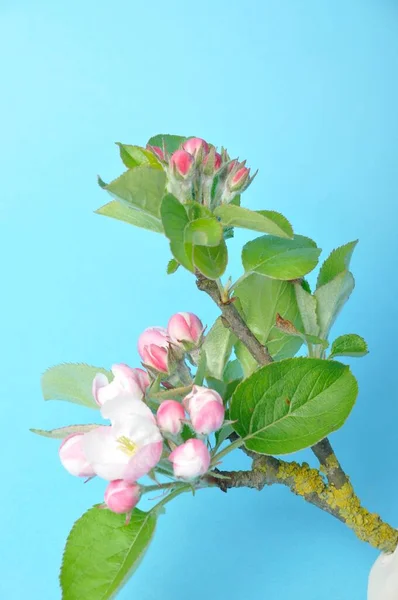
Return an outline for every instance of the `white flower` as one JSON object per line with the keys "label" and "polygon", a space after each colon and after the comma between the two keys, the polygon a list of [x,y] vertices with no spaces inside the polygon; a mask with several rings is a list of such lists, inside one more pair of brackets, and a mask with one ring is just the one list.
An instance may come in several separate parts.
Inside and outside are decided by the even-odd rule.
{"label": "white flower", "polygon": [[132,395],[126,394],[106,401],[101,410],[102,416],[111,421],[111,426],[101,426],[84,435],[83,445],[86,458],[97,475],[108,481],[120,479],[130,482],[134,482],[149,472],[160,461],[163,445],[163,439],[153,414],[146,404]]}
{"label": "white flower", "polygon": [[398,596],[398,548],[391,554],[386,554],[382,553],[377,559],[372,568],[369,576],[368,591],[368,600],[397,600]]}

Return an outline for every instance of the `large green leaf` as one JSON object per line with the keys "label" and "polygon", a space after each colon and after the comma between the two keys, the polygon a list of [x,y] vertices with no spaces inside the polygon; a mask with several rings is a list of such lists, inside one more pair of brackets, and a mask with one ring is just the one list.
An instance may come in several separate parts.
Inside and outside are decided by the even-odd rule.
{"label": "large green leaf", "polygon": [[[242,313],[248,326],[261,343],[266,344],[275,361],[295,355],[302,344],[301,338],[283,333],[275,327],[277,313],[281,314],[292,322],[297,329],[301,330],[303,326],[299,312],[293,284],[255,274],[251,274],[235,287],[235,296],[239,299]],[[246,348],[241,342],[237,342],[235,347],[237,355],[242,364],[246,377],[257,368],[257,364]]]}
{"label": "large green leaf", "polygon": [[342,272],[348,270],[353,252],[359,240],[357,240],[339,247],[332,251],[332,252],[323,264],[320,270],[317,281],[317,286],[318,288],[329,282]]}
{"label": "large green leaf", "polygon": [[366,341],[360,336],[356,334],[346,334],[336,338],[333,343],[331,348],[331,352],[328,359],[338,356],[342,356],[359,357],[365,356],[368,352],[368,347]]}
{"label": "large green leaf", "polygon": [[230,415],[235,430],[245,441],[246,447],[256,452],[266,454],[285,454],[294,452],[311,446],[342,426],[351,411],[356,399],[358,391],[357,382],[347,366],[337,362],[311,358],[294,358],[271,364],[261,368],[238,386],[231,400]]}
{"label": "large green leaf", "polygon": [[105,189],[113,196],[133,207],[156,217],[160,217],[160,208],[165,189],[166,177],[164,171],[159,169],[148,166],[141,166],[129,170],[113,181],[106,185]]}
{"label": "large green leaf", "polygon": [[43,395],[45,400],[62,400],[71,402],[95,409],[99,409],[92,396],[92,385],[94,378],[97,373],[105,374],[109,380],[113,379],[112,373],[102,368],[91,366],[81,363],[65,363],[49,368],[42,376],[41,383]]}
{"label": "large green leaf", "polygon": [[317,301],[317,318],[319,325],[319,336],[327,340],[329,332],[339,313],[350,296],[355,286],[354,276],[348,271],[343,271],[333,279],[316,290],[314,295]]}
{"label": "large green leaf", "polygon": [[223,325],[221,317],[219,317],[214,324],[205,338],[203,345],[203,350],[206,356],[206,376],[222,380],[225,367],[231,354],[233,346],[236,341],[236,337]]}
{"label": "large green leaf", "polygon": [[113,218],[133,225],[142,228],[159,233],[163,233],[163,227],[160,218],[151,214],[132,207],[117,200],[113,200],[95,211],[95,213],[101,215]]}
{"label": "large green leaf", "polygon": [[258,231],[285,238],[293,238],[293,230],[288,220],[278,213],[271,211],[252,211],[246,208],[229,204],[224,204],[219,206],[214,210],[214,214],[220,219],[223,226],[227,226],[238,227]]}
{"label": "large green leaf", "polygon": [[317,248],[315,242],[308,238],[296,235],[293,239],[285,239],[273,236],[263,236],[247,243],[243,249],[242,256],[242,260],[245,271],[252,271],[273,278],[283,280],[293,280],[299,278],[308,273],[316,266],[321,250]]}
{"label": "large green leaf", "polygon": [[145,513],[138,509],[134,510],[129,526],[125,524],[125,516],[115,514],[108,510],[102,510],[98,507],[93,507],[82,516],[74,525],[67,540],[60,577],[62,592],[62,600],[108,600],[114,597],[134,571],[142,558],[154,534],[156,523],[156,517],[151,513]]}
{"label": "large green leaf", "polygon": [[217,246],[210,247],[197,245],[193,246],[193,261],[198,270],[207,278],[215,280],[222,276],[226,269],[228,261],[228,253],[225,241],[223,239],[220,244]]}
{"label": "large green leaf", "polygon": [[144,148],[137,146],[118,143],[119,148],[120,152],[120,156],[123,162],[128,169],[133,168],[141,166],[146,165],[153,167],[153,168],[162,169],[162,166],[159,162],[155,155],[150,151]]}
{"label": "large green leaf", "polygon": [[31,432],[44,437],[52,439],[63,439],[73,434],[85,433],[97,428],[100,425],[96,424],[84,424],[80,425],[74,425],[57,428],[52,430],[30,429]]}
{"label": "large green leaf", "polygon": [[223,234],[223,230],[221,225],[215,218],[203,217],[194,220],[187,224],[184,231],[185,242],[190,244],[211,247],[218,246],[221,242]]}
{"label": "large green leaf", "polygon": [[179,148],[182,143],[188,138],[181,136],[166,134],[158,134],[158,135],[151,137],[148,142],[148,145],[160,147],[161,149],[165,148],[166,151],[171,154],[172,153]]}

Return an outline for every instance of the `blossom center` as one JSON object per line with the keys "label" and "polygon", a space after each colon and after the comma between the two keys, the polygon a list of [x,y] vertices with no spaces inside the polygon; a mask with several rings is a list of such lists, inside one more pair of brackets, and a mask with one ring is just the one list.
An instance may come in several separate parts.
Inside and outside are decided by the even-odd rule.
{"label": "blossom center", "polygon": [[136,452],[138,448],[136,444],[129,438],[126,436],[122,436],[117,439],[117,442],[118,440],[120,450],[129,456],[133,456]]}

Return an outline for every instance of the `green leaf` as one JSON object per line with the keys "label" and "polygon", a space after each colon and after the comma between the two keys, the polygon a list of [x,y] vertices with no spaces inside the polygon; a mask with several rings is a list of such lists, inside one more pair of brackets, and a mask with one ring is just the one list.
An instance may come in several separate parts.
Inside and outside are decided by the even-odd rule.
{"label": "green leaf", "polygon": [[297,303],[303,324],[304,332],[309,335],[317,336],[319,332],[319,327],[317,319],[317,299],[302,287],[301,283],[295,283],[294,286]]}
{"label": "green leaf", "polygon": [[186,424],[184,424],[181,432],[181,436],[184,443],[190,439],[196,438],[196,435],[194,431]]}
{"label": "green leaf", "polygon": [[222,239],[223,232],[221,224],[216,219],[207,217],[203,218],[199,218],[187,224],[184,231],[185,242],[190,244],[204,246],[211,246],[209,247],[219,246]]}
{"label": "green leaf", "polygon": [[197,369],[194,379],[194,384],[199,386],[203,385],[203,381],[205,377],[207,369],[207,358],[206,353],[202,346],[200,353],[198,362]]}
{"label": "green leaf", "polygon": [[192,245],[184,243],[184,231],[189,222],[188,216],[184,206],[171,194],[166,194],[163,198],[160,211],[165,234],[170,241],[170,248],[173,255],[178,262],[190,271],[194,273],[194,266],[192,260]]}
{"label": "green leaf", "polygon": [[134,509],[129,526],[125,524],[125,515],[119,515],[107,510],[102,510],[96,506],[89,510],[76,522],[71,531],[66,544],[60,578],[63,600],[107,600],[115,597],[139,564],[154,534],[156,523],[156,517],[151,513],[145,513],[138,509]]}
{"label": "green leaf", "polygon": [[176,272],[180,265],[177,260],[173,259],[171,259],[168,264],[167,267],[167,274],[172,274]]}
{"label": "green leaf", "polygon": [[316,266],[321,250],[317,248],[315,242],[306,237],[297,235],[292,240],[271,236],[263,236],[247,243],[243,249],[242,256],[242,260],[245,271],[255,272],[273,278],[283,280],[293,280],[301,277],[309,272]]}
{"label": "green leaf", "polygon": [[242,379],[244,374],[243,373],[242,367],[239,360],[235,359],[228,362],[225,367],[223,374],[223,380],[226,382],[231,382],[235,380]]}
{"label": "green leaf", "polygon": [[208,217],[209,218],[214,218],[212,212],[205,206],[195,201],[189,201],[184,204],[189,220],[190,221],[194,221],[194,220]]}
{"label": "green leaf", "polygon": [[317,336],[306,333],[297,329],[292,322],[284,318],[278,313],[276,316],[276,327],[283,332],[290,335],[296,336],[300,338],[307,343],[309,347],[313,345],[320,345],[322,349],[326,349],[329,345],[328,341]]}
{"label": "green leaf", "polygon": [[198,270],[206,277],[213,280],[217,279],[222,276],[226,269],[228,261],[228,252],[224,239],[218,246],[210,247],[197,245],[193,246],[193,261]]}
{"label": "green leaf", "polygon": [[233,433],[234,429],[233,429],[232,425],[228,424],[224,425],[221,429],[216,432],[215,431],[215,436],[216,444],[213,450],[212,454],[214,455],[222,444],[223,442],[227,440],[229,436]]}
{"label": "green leaf", "polygon": [[285,238],[289,238],[293,237],[293,231],[289,222],[281,215],[273,211],[252,211],[246,208],[229,204],[224,204],[219,206],[214,210],[214,214],[220,219],[223,226],[227,226],[238,227],[262,232]]}
{"label": "green leaf", "polygon": [[158,134],[158,135],[151,137],[148,142],[148,146],[156,146],[161,148],[161,149],[165,148],[166,152],[170,153],[170,154],[177,150],[180,146],[187,138],[187,137],[180,136],[167,134]]}
{"label": "green leaf", "polygon": [[113,379],[112,373],[102,368],[91,366],[81,363],[65,363],[49,368],[42,376],[41,383],[43,395],[45,400],[62,400],[71,402],[95,409],[99,409],[92,396],[92,385],[95,375],[101,373],[107,376],[110,381]]}
{"label": "green leaf", "polygon": [[186,210],[176,197],[171,194],[166,194],[162,201],[160,212],[165,234],[170,241],[184,242],[184,231],[189,222],[189,219]]}
{"label": "green leaf", "polygon": [[146,212],[134,208],[117,200],[113,200],[95,211],[95,213],[101,215],[120,220],[138,227],[153,231],[159,233],[163,233],[163,227],[160,218]]}
{"label": "green leaf", "polygon": [[359,240],[357,240],[339,247],[332,252],[323,264],[320,270],[317,281],[317,289],[329,282],[344,271],[349,270],[350,261],[354,250]]}
{"label": "green leaf", "polygon": [[129,169],[145,165],[150,166],[157,169],[162,169],[162,166],[154,154],[150,151],[144,148],[137,146],[131,145],[127,145],[120,143],[116,143],[119,147],[120,152],[120,156],[122,160],[125,165]]}
{"label": "green leaf", "polygon": [[163,170],[147,166],[141,166],[129,170],[107,185],[105,189],[114,197],[125,202],[130,206],[143,211],[158,218],[160,217],[160,207],[164,193],[166,180],[166,176]]}
{"label": "green leaf", "polygon": [[233,346],[237,338],[232,334],[228,328],[224,327],[221,317],[218,317],[214,324],[205,338],[202,349],[206,356],[206,377],[211,377],[222,380],[225,367],[231,354]]}
{"label": "green leaf", "polygon": [[31,432],[44,437],[52,439],[63,439],[67,437],[72,434],[85,433],[97,428],[100,425],[96,424],[86,424],[84,425],[74,425],[58,428],[52,430],[30,429]]}
{"label": "green leaf", "polygon": [[[285,318],[290,320],[299,331],[303,328],[293,284],[255,274],[251,274],[236,286],[234,294],[239,299],[242,313],[248,326],[261,343],[267,346],[274,359],[279,360],[290,357],[295,355],[302,344],[301,338],[286,334],[275,327],[277,313],[283,314]],[[238,342],[235,346],[236,354],[241,363],[246,377],[250,374],[259,366],[242,343]]]}
{"label": "green leaf", "polygon": [[336,356],[341,356],[360,357],[365,356],[368,352],[368,347],[366,341],[360,336],[356,334],[346,334],[339,337],[333,342],[329,359]]}
{"label": "green leaf", "polygon": [[233,426],[235,430],[245,441],[246,448],[264,454],[285,454],[294,452],[311,446],[342,426],[351,411],[356,399],[358,391],[357,382],[347,366],[337,362],[311,358],[295,358],[264,366],[240,384],[233,395],[230,408],[230,418],[235,422]]}
{"label": "green leaf", "polygon": [[355,282],[352,274],[348,271],[344,271],[333,279],[316,290],[314,295],[317,301],[317,318],[319,325],[319,336],[327,340],[329,332],[339,313],[350,296],[355,286]]}

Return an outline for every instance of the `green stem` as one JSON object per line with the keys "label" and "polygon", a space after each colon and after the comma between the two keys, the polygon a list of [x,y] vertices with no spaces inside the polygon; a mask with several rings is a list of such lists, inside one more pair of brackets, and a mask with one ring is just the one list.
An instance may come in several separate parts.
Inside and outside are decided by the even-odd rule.
{"label": "green stem", "polygon": [[179,495],[188,491],[192,490],[192,486],[187,484],[180,484],[180,487],[172,492],[152,508],[150,512],[154,512],[158,510],[160,508]]}
{"label": "green stem", "polygon": [[192,389],[192,384],[186,386],[174,388],[160,392],[151,395],[151,398],[158,400],[174,399],[177,397],[183,397],[190,393]]}
{"label": "green stem", "polygon": [[151,485],[149,486],[142,486],[143,490],[142,494],[150,493],[148,492],[158,491],[166,489],[174,488],[177,486],[182,485],[177,482],[173,481],[168,483]]}
{"label": "green stem", "polygon": [[241,437],[239,439],[232,443],[226,447],[213,457],[212,461],[212,465],[214,465],[222,458],[237,448],[240,448],[243,444],[244,446],[244,441]]}

